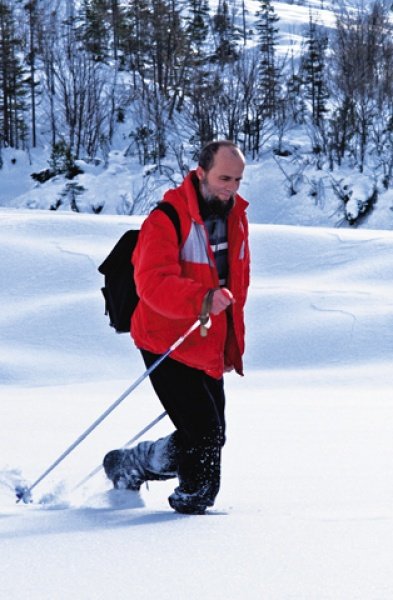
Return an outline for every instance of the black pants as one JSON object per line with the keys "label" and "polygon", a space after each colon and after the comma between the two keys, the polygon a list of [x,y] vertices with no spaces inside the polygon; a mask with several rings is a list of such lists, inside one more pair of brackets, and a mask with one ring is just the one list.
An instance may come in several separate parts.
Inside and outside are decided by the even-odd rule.
{"label": "black pants", "polygon": [[[202,371],[190,367],[168,357],[150,374],[150,379],[158,397],[173,423],[176,429],[173,439],[177,449],[178,472],[180,485],[182,489],[193,493],[206,484],[210,485],[214,497],[217,493],[219,488],[221,455],[220,451],[225,442],[225,399],[223,378],[218,380],[209,376]],[[146,365],[149,368],[160,356],[144,350],[140,350]]]}

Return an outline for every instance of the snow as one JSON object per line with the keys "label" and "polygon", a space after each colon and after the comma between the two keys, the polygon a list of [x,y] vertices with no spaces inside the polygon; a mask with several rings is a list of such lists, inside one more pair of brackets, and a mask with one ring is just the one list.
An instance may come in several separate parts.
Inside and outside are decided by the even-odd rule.
{"label": "snow", "polygon": [[[240,191],[249,202],[252,281],[246,313],[247,337],[244,379],[230,373],[226,378],[228,440],[224,449],[222,486],[215,507],[203,516],[176,515],[166,502],[175,482],[152,482],[138,494],[112,490],[100,467],[105,452],[127,443],[163,413],[147,379],[32,489],[32,504],[16,503],[15,485],[32,486],[144,371],[141,359],[128,335],[117,335],[108,326],[100,290],[102,280],[96,269],[123,232],[144,219],[122,213],[146,211],[137,201],[145,186],[149,197],[158,201],[169,180],[147,182],[133,158],[125,156],[126,138],[109,154],[107,166],[78,161],[83,173],[74,181],[85,189],[76,202],[85,213],[74,214],[65,200],[56,212],[47,210],[61,198],[68,180],[58,176],[41,186],[29,174],[48,168],[49,149],[33,150],[28,154],[10,149],[2,150],[3,167],[0,171],[0,396],[1,416],[0,459],[0,597],[9,600],[102,600],[124,598],[172,600],[256,600],[392,600],[393,590],[391,559],[393,548],[393,368],[393,190],[384,191],[375,172],[362,176],[347,164],[332,173],[325,166],[300,171],[295,153],[310,154],[310,141],[302,129],[287,131],[283,144],[295,152],[287,157],[274,157],[268,142],[257,163],[249,160]],[[329,28],[335,26],[329,1],[311,0],[306,5],[277,1],[274,6],[280,18],[280,52],[284,55],[299,46],[311,6],[314,19]],[[349,227],[344,210],[357,214],[373,189],[378,188],[378,202],[356,227]],[[140,439],[156,438],[171,431],[171,423],[165,417]],[[334,182],[353,192],[345,208],[333,191]],[[259,8],[258,0],[246,0],[249,16]],[[297,185],[297,194],[288,195],[289,180]],[[174,179],[181,181],[174,164]],[[102,206],[101,214],[90,214]]]}
{"label": "snow", "polygon": [[[344,214],[359,211],[359,201],[364,202],[376,186],[378,196],[373,208],[361,222],[361,229],[382,229],[391,230],[393,226],[393,189],[385,190],[374,173],[364,175],[347,165],[332,173],[327,168],[319,169],[309,166],[304,173],[294,157],[274,157],[269,147],[257,162],[249,160],[242,185],[242,193],[250,203],[249,216],[251,222],[258,223],[329,227],[349,227]],[[76,184],[82,186],[85,192],[75,199],[82,213],[92,214],[97,207],[102,207],[100,215],[146,214],[149,210],[148,197],[151,207],[162,198],[163,192],[182,180],[174,164],[173,182],[164,177],[149,179],[140,170],[134,159],[127,159],[121,150],[111,151],[106,170],[100,165],[94,166],[83,161],[78,162],[85,172],[74,179]],[[70,182],[61,175],[43,184],[34,182],[29,174],[43,167],[42,154],[32,152],[32,165],[10,149],[3,151],[4,166],[0,173],[0,207],[10,208],[46,210],[55,205]],[[297,129],[288,133],[289,148],[301,148],[307,153],[307,137]],[[352,197],[345,206],[332,189],[338,185],[345,186]],[[63,203],[56,212],[71,212],[70,201],[63,198]],[[289,193],[289,178],[298,192],[294,196]],[[317,195],[311,193],[317,189]]]}
{"label": "snow", "polygon": [[[4,209],[0,210],[2,273],[0,312],[2,434],[0,440],[0,566],[1,596],[11,600],[25,598],[44,600],[130,598],[146,599],[253,598],[316,600],[391,599],[393,592],[392,570],[393,424],[392,364],[393,354],[393,233],[387,230],[322,228],[251,223],[252,283],[247,310],[246,377],[226,376],[228,439],[223,455],[223,482],[215,507],[203,516],[176,515],[166,502],[175,482],[153,482],[141,491],[141,498],[129,492],[113,493],[101,470],[77,487],[99,465],[106,450],[123,445],[163,411],[146,380],[33,490],[33,504],[15,503],[14,486],[21,481],[30,486],[83,433],[143,371],[141,358],[127,335],[116,335],[107,325],[99,289],[102,282],[96,268],[121,233],[141,220],[134,217]],[[166,417],[142,438],[158,437],[172,431]]]}

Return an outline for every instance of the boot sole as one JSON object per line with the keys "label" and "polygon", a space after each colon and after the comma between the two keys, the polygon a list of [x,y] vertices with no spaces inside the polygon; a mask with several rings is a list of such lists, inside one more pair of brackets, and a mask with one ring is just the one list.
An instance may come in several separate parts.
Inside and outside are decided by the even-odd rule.
{"label": "boot sole", "polygon": [[170,496],[168,499],[169,505],[177,512],[182,514],[197,515],[203,515],[207,508],[207,504],[197,504],[185,501],[178,498],[177,499]]}

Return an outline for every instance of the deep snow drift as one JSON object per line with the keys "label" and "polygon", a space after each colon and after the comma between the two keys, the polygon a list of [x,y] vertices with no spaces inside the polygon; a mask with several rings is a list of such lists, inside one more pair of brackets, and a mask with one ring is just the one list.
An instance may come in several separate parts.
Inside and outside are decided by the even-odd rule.
{"label": "deep snow drift", "polygon": [[[175,482],[155,482],[141,492],[144,508],[135,496],[113,494],[101,471],[75,490],[79,482],[97,466],[108,449],[124,444],[162,411],[146,381],[33,491],[33,505],[16,504],[12,486],[22,478],[30,484],[142,373],[142,362],[127,335],[118,336],[108,327],[99,290],[102,282],[96,268],[121,233],[137,219],[115,216],[91,216],[49,212],[1,210],[0,389],[2,433],[0,439],[0,590],[3,598],[49,600],[135,598],[186,599],[217,598],[329,600],[390,600],[393,594],[391,559],[393,548],[393,394],[392,390],[393,326],[393,234],[387,231],[322,229],[267,225],[251,225],[252,279],[247,315],[246,377],[226,376],[228,441],[224,451],[222,488],[213,511],[199,518],[176,515],[165,501]],[[163,435],[171,430],[165,418],[145,437]]]}

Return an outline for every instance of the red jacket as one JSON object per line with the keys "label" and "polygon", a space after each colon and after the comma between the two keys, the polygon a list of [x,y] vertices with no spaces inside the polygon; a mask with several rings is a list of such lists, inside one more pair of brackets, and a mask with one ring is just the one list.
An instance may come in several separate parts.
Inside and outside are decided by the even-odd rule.
{"label": "red jacket", "polygon": [[[134,275],[140,300],[132,318],[131,333],[137,347],[159,354],[163,353],[184,333],[200,314],[203,300],[209,289],[219,287],[218,276],[213,253],[210,247],[207,233],[200,215],[196,191],[192,182],[192,171],[179,187],[168,191],[163,199],[174,205],[180,218],[182,243],[179,249],[176,231],[168,216],[161,211],[153,211],[143,223],[138,243],[133,255]],[[245,211],[248,203],[237,194],[234,205],[228,216],[228,257],[229,273],[227,285],[234,297],[235,303],[226,311],[216,316],[211,316],[212,324],[206,337],[202,337],[198,327],[170,356],[191,367],[205,371],[209,375],[216,378],[222,377],[225,366],[234,368],[239,374],[243,374],[242,356],[244,352],[244,309],[249,283],[250,261],[248,239],[248,224]]]}

